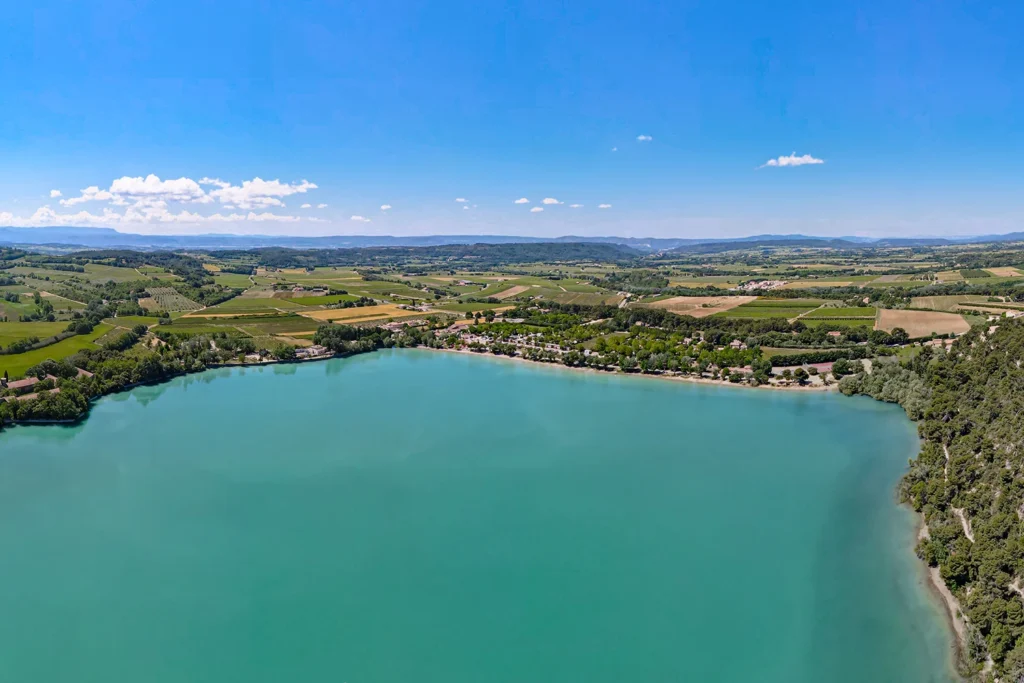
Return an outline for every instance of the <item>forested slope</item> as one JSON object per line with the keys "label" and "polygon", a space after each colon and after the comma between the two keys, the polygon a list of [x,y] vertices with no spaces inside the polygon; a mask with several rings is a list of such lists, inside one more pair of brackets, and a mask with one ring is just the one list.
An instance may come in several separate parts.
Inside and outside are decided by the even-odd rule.
{"label": "forested slope", "polygon": [[959,339],[947,353],[927,351],[909,363],[880,368],[870,376],[862,374],[843,379],[839,387],[847,394],[864,393],[883,400],[900,402],[918,422],[923,448],[901,483],[901,498],[923,514],[931,537],[920,541],[917,554],[930,565],[939,567],[941,577],[959,600],[968,622],[965,657],[975,670],[990,654],[1003,680],[1024,681],[1024,366],[1024,321],[1004,322],[991,334],[977,328]]}

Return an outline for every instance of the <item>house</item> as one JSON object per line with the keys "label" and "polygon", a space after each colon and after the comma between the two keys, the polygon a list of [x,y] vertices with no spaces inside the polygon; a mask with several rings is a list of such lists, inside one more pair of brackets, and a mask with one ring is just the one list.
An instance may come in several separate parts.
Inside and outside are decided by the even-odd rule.
{"label": "house", "polygon": [[296,349],[296,356],[299,358],[314,358],[330,354],[330,350],[321,345],[314,345],[309,347],[301,348]]}
{"label": "house", "polygon": [[732,348],[742,350],[747,348],[747,345],[743,342],[739,340],[734,340],[728,345]]}
{"label": "house", "polygon": [[5,388],[9,389],[15,392],[15,394],[22,394],[31,390],[31,389],[41,381],[36,377],[30,377],[20,380],[6,382]]}
{"label": "house", "polygon": [[77,372],[76,378],[80,379],[83,378],[90,378],[94,376],[92,373],[80,368],[76,368]]}
{"label": "house", "polygon": [[[0,397],[0,401],[24,401],[36,399],[40,396],[40,393],[34,393],[23,394],[15,396]],[[57,394],[61,392],[60,388],[55,388],[44,393]]]}
{"label": "house", "polygon": [[827,336],[835,338],[838,338],[842,336],[842,332],[834,330],[829,332],[828,331]]}

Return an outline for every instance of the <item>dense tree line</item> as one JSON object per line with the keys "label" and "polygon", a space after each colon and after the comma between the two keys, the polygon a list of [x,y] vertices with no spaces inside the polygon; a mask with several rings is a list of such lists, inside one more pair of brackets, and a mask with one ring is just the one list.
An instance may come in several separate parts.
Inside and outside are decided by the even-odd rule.
{"label": "dense tree line", "polygon": [[873,372],[850,375],[839,383],[846,394],[863,394],[901,404],[918,424],[923,446],[899,487],[902,499],[924,515],[929,535],[918,546],[918,555],[930,565],[939,567],[941,577],[960,602],[969,624],[965,655],[973,673],[990,654],[1004,680],[1019,681],[1024,677],[1024,428],[1024,321],[1003,322],[991,335],[977,328],[958,339],[946,353],[926,347],[918,356],[905,362],[879,365]]}
{"label": "dense tree line", "polygon": [[260,265],[275,268],[308,268],[338,266],[350,267],[363,266],[398,266],[408,263],[434,262],[448,268],[490,269],[510,264],[545,262],[593,262],[616,263],[631,262],[639,257],[640,253],[628,247],[614,244],[580,243],[511,243],[498,244],[447,245],[416,247],[371,247],[340,249],[291,249],[279,247],[262,248],[240,251],[212,251],[210,255],[218,259],[239,260],[254,260]]}
{"label": "dense tree line", "polygon": [[168,251],[140,252],[129,250],[92,250],[72,253],[67,258],[74,263],[97,263],[128,268],[139,268],[147,265],[161,267],[180,277],[191,286],[198,287],[214,282],[209,274],[203,267],[202,262],[191,256]]}

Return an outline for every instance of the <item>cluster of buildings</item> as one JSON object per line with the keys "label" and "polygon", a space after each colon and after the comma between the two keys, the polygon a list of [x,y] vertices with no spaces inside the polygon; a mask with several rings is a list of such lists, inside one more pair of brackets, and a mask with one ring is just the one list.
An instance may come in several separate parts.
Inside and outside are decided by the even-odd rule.
{"label": "cluster of buildings", "polygon": [[[33,376],[18,380],[9,380],[5,378],[0,378],[0,391],[11,391],[12,395],[0,397],[0,400],[10,401],[17,400],[28,400],[37,398],[40,393],[60,393],[60,388],[56,387],[42,392],[34,391],[39,383],[48,380],[54,385],[59,379],[52,375],[47,375],[43,380]],[[92,373],[79,368],[77,378],[92,377]]]}
{"label": "cluster of buildings", "polygon": [[788,284],[788,281],[780,280],[762,280],[760,281],[751,281],[737,286],[734,290],[750,292],[760,290],[770,290],[780,288]]}

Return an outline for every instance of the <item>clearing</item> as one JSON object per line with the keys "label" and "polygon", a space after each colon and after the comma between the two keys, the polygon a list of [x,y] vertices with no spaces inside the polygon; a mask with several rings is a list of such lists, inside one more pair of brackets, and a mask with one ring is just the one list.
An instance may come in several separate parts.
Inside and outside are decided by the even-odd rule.
{"label": "clearing", "polygon": [[881,330],[890,331],[897,327],[904,328],[911,338],[925,337],[933,334],[947,334],[952,333],[961,334],[966,332],[971,328],[962,316],[952,313],[904,310],[880,309],[875,328]]}

